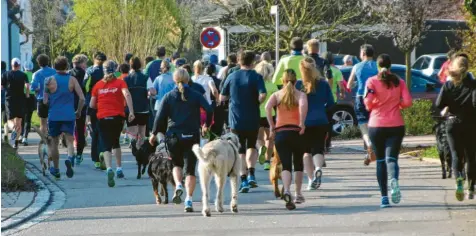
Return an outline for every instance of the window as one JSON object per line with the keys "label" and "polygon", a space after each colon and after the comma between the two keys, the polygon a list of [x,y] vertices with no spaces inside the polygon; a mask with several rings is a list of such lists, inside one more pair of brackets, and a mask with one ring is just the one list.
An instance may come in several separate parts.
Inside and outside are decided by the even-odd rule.
{"label": "window", "polygon": [[439,58],[435,58],[433,65],[433,69],[441,69],[441,68],[443,64],[443,63],[447,61],[447,57],[437,57]]}
{"label": "window", "polygon": [[413,65],[412,68],[415,69],[421,69],[421,67],[422,61],[425,59],[423,57],[419,58]]}
{"label": "window", "polygon": [[414,64],[412,68],[415,69],[419,70],[423,70],[428,68],[430,63],[430,58],[426,57],[422,57],[418,59]]}

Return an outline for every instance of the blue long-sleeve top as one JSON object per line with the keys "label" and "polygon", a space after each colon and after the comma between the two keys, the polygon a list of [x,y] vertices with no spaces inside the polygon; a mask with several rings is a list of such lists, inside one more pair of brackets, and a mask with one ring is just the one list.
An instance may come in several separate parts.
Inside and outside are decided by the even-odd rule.
{"label": "blue long-sleeve top", "polygon": [[[326,109],[333,106],[335,103],[330,86],[325,80],[318,80],[315,87],[315,91],[307,94],[308,104],[308,112],[306,117],[305,126],[309,127],[321,125],[325,125],[329,123],[327,116]],[[297,81],[296,86],[297,90],[303,90],[303,86],[302,81]]]}
{"label": "blue long-sleeve top", "polygon": [[56,74],[56,70],[46,66],[35,72],[32,77],[32,81],[30,90],[35,92],[36,93],[36,97],[39,101],[43,99],[44,91],[44,83],[45,79],[52,76]]}
{"label": "blue long-sleeve top", "polygon": [[204,97],[204,96],[193,89],[188,85],[184,85],[184,94],[186,101],[182,101],[181,94],[177,88],[175,88],[164,96],[157,111],[156,117],[154,122],[153,133],[155,136],[158,132],[170,134],[172,133],[177,134],[197,134],[200,130],[200,108],[203,108],[207,113],[207,119],[206,123],[209,128],[212,122],[212,114],[213,110],[211,106]]}

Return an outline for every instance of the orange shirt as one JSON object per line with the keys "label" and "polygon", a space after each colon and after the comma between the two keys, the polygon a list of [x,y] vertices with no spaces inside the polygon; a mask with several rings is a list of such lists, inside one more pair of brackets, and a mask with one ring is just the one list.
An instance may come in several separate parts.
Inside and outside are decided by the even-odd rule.
{"label": "orange shirt", "polygon": [[299,106],[297,106],[289,110],[286,106],[280,104],[277,108],[277,114],[276,127],[278,128],[284,126],[290,126],[288,125],[294,126],[298,126],[299,128],[300,122]]}
{"label": "orange shirt", "polygon": [[98,81],[95,85],[92,91],[92,96],[97,98],[97,118],[100,119],[107,117],[120,116],[125,117],[124,105],[125,101],[124,97],[122,93],[122,89],[127,88],[127,84],[122,80],[118,79],[115,79],[107,83],[102,80]]}

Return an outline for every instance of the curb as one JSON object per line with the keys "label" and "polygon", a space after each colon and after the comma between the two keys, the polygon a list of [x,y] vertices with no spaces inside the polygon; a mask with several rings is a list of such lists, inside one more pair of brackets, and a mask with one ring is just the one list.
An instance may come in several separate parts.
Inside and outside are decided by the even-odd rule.
{"label": "curb", "polygon": [[59,209],[63,206],[66,200],[66,195],[59,185],[47,177],[42,177],[42,172],[34,165],[25,161],[25,164],[27,172],[27,177],[32,179],[38,187],[38,191],[34,199],[30,205],[8,219],[2,222],[1,231],[2,235],[10,235],[26,229],[50,217]]}
{"label": "curb", "polygon": [[51,194],[49,190],[43,182],[37,176],[33,174],[30,170],[26,169],[26,175],[28,179],[34,182],[38,189],[35,193],[34,197],[29,205],[24,208],[18,212],[3,220],[2,222],[1,231],[5,231],[15,227],[31,219],[39,214],[46,209],[47,205],[51,200]]}

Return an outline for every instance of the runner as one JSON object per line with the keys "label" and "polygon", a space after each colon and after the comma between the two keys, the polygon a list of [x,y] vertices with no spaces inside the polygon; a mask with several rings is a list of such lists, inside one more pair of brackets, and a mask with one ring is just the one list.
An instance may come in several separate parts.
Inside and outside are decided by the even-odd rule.
{"label": "runner", "polygon": [[[147,64],[144,70],[144,74],[148,77],[148,88],[151,87],[155,80],[161,73],[161,67],[162,63],[165,59],[166,54],[166,50],[165,46],[160,45],[157,49],[156,53],[157,57],[157,59]],[[155,114],[155,107],[156,101],[155,96],[149,96],[149,108],[150,110],[149,117],[146,134],[148,136],[152,128],[154,120]]]}
{"label": "runner", "polygon": [[455,56],[456,52],[454,50],[450,50],[447,54],[447,58],[448,58],[442,65],[437,75],[439,79],[442,83],[445,83],[447,79],[449,70],[449,66],[451,62],[451,59]]}
{"label": "runner", "polygon": [[[264,81],[267,94],[265,101],[260,105],[260,125],[257,143],[258,153],[259,157],[258,159],[260,164],[263,165],[264,170],[270,170],[270,160],[273,153],[274,141],[270,134],[270,126],[267,120],[266,115],[266,109],[265,107],[267,102],[273,93],[277,92],[278,90],[277,86],[272,82],[272,78],[274,73],[274,68],[270,63],[263,59],[255,68],[256,72],[262,76]],[[273,109],[272,114],[274,121],[275,119],[275,112]]]}
{"label": "runner", "polygon": [[[68,157],[65,161],[66,169],[67,167],[66,174],[68,178],[73,178],[74,172],[72,168],[74,164],[74,157],[73,136],[75,124],[75,119],[80,118],[85,99],[78,81],[68,73],[68,61],[66,57],[60,56],[55,59],[54,68],[56,69],[57,73],[51,77],[46,78],[45,83],[45,92],[43,102],[48,105],[48,136],[53,140],[47,144],[50,153],[50,157],[53,161],[55,167],[50,167],[50,174],[58,179],[60,178],[59,163],[59,152],[58,148],[61,134],[64,134],[67,144],[67,149]],[[74,94],[76,94],[79,98],[77,109],[75,110],[74,101],[75,103]]]}
{"label": "runner", "polygon": [[265,61],[270,64],[271,64],[272,58],[271,59],[271,54],[268,52],[263,52],[260,57],[261,62]]}
{"label": "runner", "polygon": [[[342,72],[334,65],[334,58],[333,53],[328,51],[329,52],[324,53],[323,58],[330,66],[329,68],[331,69],[333,79],[327,80],[331,88],[333,97],[336,102],[340,99],[345,99],[345,88],[342,82],[343,78]],[[329,152],[331,147],[331,143],[333,131],[333,121],[332,116],[334,113],[334,109],[327,109],[327,115],[329,123],[329,129],[327,134],[326,143],[326,152]],[[339,97],[336,96],[339,90]]]}
{"label": "runner", "polygon": [[122,80],[117,79],[114,75],[116,67],[116,63],[110,60],[103,63],[104,78],[96,83],[92,91],[92,95],[90,103],[90,107],[97,110],[97,119],[98,119],[100,135],[104,145],[104,157],[107,170],[107,182],[109,187],[115,187],[114,172],[112,169],[112,151],[113,149],[116,159],[116,170],[117,178],[124,178],[121,161],[121,150],[119,141],[125,117],[124,106],[124,100],[126,101],[129,112],[128,121],[131,122],[135,119],[133,106],[131,96],[126,83]]}
{"label": "runner", "polygon": [[145,65],[146,65],[153,61],[155,59],[151,56],[149,56],[145,58]]}
{"label": "runner", "polygon": [[368,153],[364,161],[364,165],[369,165],[371,161],[375,161],[376,159],[375,155],[372,149],[372,144],[368,134],[368,128],[369,112],[367,111],[363,102],[364,97],[365,85],[367,79],[378,74],[378,70],[376,62],[373,60],[374,54],[374,50],[373,45],[365,44],[360,47],[360,56],[362,61],[354,66],[348,80],[347,88],[351,91],[354,86],[355,79],[357,82],[357,88],[356,98],[354,106],[356,117],[357,115],[358,124],[362,134],[364,142],[364,146],[367,150]]}
{"label": "runner", "polygon": [[218,91],[214,82],[212,78],[207,75],[203,75],[203,65],[201,61],[197,60],[198,61],[195,61],[193,65],[194,69],[194,76],[191,78],[193,82],[202,85],[205,90],[205,98],[211,105],[211,97],[212,95],[216,97],[218,97]]}
{"label": "runner", "polygon": [[147,88],[148,89],[151,96],[154,96],[155,100],[154,113],[158,110],[162,99],[167,93],[173,90],[175,86],[175,82],[173,80],[173,75],[170,71],[170,64],[168,61],[164,60],[161,64],[161,73],[154,81],[152,85],[149,84]]}
{"label": "runner", "polygon": [[[120,74],[117,78],[120,80],[124,80],[129,74],[131,67],[130,63],[128,62],[120,65],[119,66],[118,70]],[[128,145],[131,141],[131,139],[135,139],[133,137],[129,138],[129,135],[127,131],[128,130],[128,126],[127,121],[124,125],[122,132],[123,136],[122,140],[122,144]]]}
{"label": "runner", "polygon": [[211,64],[215,65],[216,69],[216,71],[222,70],[220,69],[222,68],[219,64],[218,56],[214,54],[213,54],[211,55],[210,56],[210,64]]}
{"label": "runner", "polygon": [[285,70],[289,69],[293,69],[296,72],[297,78],[299,81],[302,77],[300,73],[299,66],[300,61],[304,59],[304,57],[302,53],[303,49],[303,41],[302,39],[298,37],[293,37],[290,43],[291,49],[291,55],[286,57],[281,58],[276,68],[276,72],[273,77],[273,81],[278,87],[278,88],[282,87],[282,83],[281,79]]}
{"label": "runner", "polygon": [[[294,210],[296,207],[294,203],[299,204],[305,201],[301,191],[303,175],[303,156],[304,152],[302,144],[303,138],[302,136],[306,129],[304,123],[306,119],[308,105],[306,94],[298,90],[295,87],[297,81],[295,72],[291,69],[288,69],[284,72],[282,80],[284,87],[280,90],[272,94],[266,105],[266,111],[267,117],[270,127],[270,135],[275,138],[275,145],[282,164],[282,171],[281,176],[283,183],[283,197],[287,210]],[[295,185],[295,199],[293,203],[290,190],[292,178],[292,172],[291,174],[294,165]],[[277,112],[276,125],[273,116],[273,109],[276,108]]]}
{"label": "runner", "polygon": [[49,67],[50,63],[50,59],[46,54],[41,54],[35,59],[40,67],[40,69],[34,73],[32,81],[31,90],[35,91],[37,100],[37,114],[40,119],[40,132],[46,136],[47,130],[48,106],[43,102],[44,88],[44,83],[45,79],[52,76],[56,74],[56,70]]}
{"label": "runner", "polygon": [[352,57],[351,55],[345,55],[343,58],[343,66],[353,66],[353,62]]}
{"label": "runner", "polygon": [[231,68],[237,67],[237,58],[236,54],[232,53],[227,57],[227,63],[228,65],[219,70],[217,77],[223,81],[229,74],[230,73],[228,73]]}
{"label": "runner", "polygon": [[[84,102],[84,106],[81,110],[80,117],[76,119],[74,135],[76,145],[76,155],[75,157],[76,165],[80,165],[83,160],[83,152],[86,142],[86,138],[85,134],[86,128],[85,126],[86,122],[86,112],[87,108]],[[72,61],[73,65],[73,69],[70,71],[70,75],[74,77],[77,81],[80,86],[84,95],[86,92],[84,86],[84,81],[87,76],[85,72],[88,60],[87,56],[83,54],[78,54],[73,57]],[[79,100],[79,96],[75,94],[74,99],[74,106],[75,110],[78,110]]]}
{"label": "runner", "polygon": [[6,92],[6,110],[8,121],[8,126],[12,127],[13,131],[12,131],[10,139],[12,146],[16,149],[18,148],[18,144],[20,140],[20,136],[22,129],[22,120],[25,114],[26,99],[28,99],[30,94],[29,89],[29,82],[26,74],[21,71],[21,61],[17,58],[13,58],[11,62],[12,70],[2,74],[2,79],[1,83]]}
{"label": "runner", "polygon": [[316,39],[312,39],[307,42],[307,48],[309,57],[313,58],[316,66],[321,75],[325,77],[329,82],[329,84],[332,88],[333,80],[333,74],[330,65],[328,61],[320,57],[319,52],[319,41]]}
{"label": "runner", "polygon": [[259,105],[266,99],[266,90],[262,76],[255,72],[252,67],[255,54],[251,51],[243,51],[240,56],[240,70],[236,71],[229,75],[224,84],[221,92],[220,101],[230,100],[230,107],[229,122],[232,132],[238,135],[240,142],[240,157],[242,161],[241,176],[241,180],[240,193],[247,193],[250,187],[254,188],[258,187],[255,177],[255,167],[257,159],[256,143],[258,136],[260,121],[259,119],[260,115]]}
{"label": "runner", "polygon": [[[212,134],[209,137],[209,141],[211,141],[217,138],[220,138],[223,133],[224,129],[225,117],[225,102],[223,102],[219,101],[219,97],[215,95],[212,95],[211,100],[212,98],[213,116],[213,123],[210,130]],[[213,79],[214,84],[218,87],[221,83],[222,81],[216,77],[216,69],[215,65],[211,64],[205,68],[205,70],[206,74]]]}
{"label": "runner", "polygon": [[324,154],[325,140],[328,130],[329,122],[327,118],[326,110],[333,106],[335,102],[334,101],[331,90],[326,80],[319,78],[323,78],[316,66],[314,61],[311,57],[307,57],[299,63],[302,76],[302,82],[299,80],[296,87],[307,95],[308,110],[305,122],[306,127],[303,138],[304,142],[304,165],[308,179],[308,190],[315,190],[320,187],[322,179],[322,168],[325,162]]}
{"label": "runner", "polygon": [[[136,146],[139,149],[143,142],[145,138],[146,130],[146,126],[148,119],[149,110],[147,105],[148,103],[147,93],[148,95],[147,86],[147,76],[142,73],[141,70],[142,65],[140,59],[137,57],[133,57],[130,61],[130,63],[132,70],[130,74],[124,79],[131,95],[132,101],[134,108],[134,113],[135,118],[132,122],[127,121],[127,132],[132,138],[131,144]],[[129,112],[130,111],[126,110],[126,116],[129,117]]]}
{"label": "runner", "polygon": [[93,88],[97,82],[103,79],[104,75],[103,68],[103,64],[107,59],[106,55],[101,52],[97,52],[94,56],[94,65],[88,68],[87,71],[88,78],[84,81],[86,94],[86,105],[88,106],[87,113],[87,123],[90,130],[92,140],[91,143],[91,158],[94,163],[96,169],[106,170],[103,155],[103,143],[100,134],[99,125],[97,117],[97,110],[89,106],[92,95],[91,93]]}
{"label": "runner", "polygon": [[126,53],[126,55],[125,55],[123,64],[129,64],[131,59],[134,57],[133,53]]}
{"label": "runner", "polygon": [[464,201],[464,177],[463,172],[466,154],[467,175],[468,183],[468,199],[474,199],[476,179],[476,149],[474,146],[474,141],[476,137],[476,80],[473,80],[468,72],[469,64],[469,60],[463,56],[457,56],[451,60],[449,67],[448,74],[451,80],[448,78],[441,90],[436,102],[436,106],[440,109],[448,107],[449,116],[446,127],[449,145],[451,150],[453,167],[456,180],[456,197],[458,201]]}
{"label": "runner", "polygon": [[155,146],[157,142],[163,141],[166,134],[165,141],[174,166],[173,171],[174,182],[177,183],[173,200],[176,205],[182,202],[181,196],[183,192],[182,182],[183,178],[184,158],[187,162],[185,169],[185,186],[186,190],[185,207],[185,212],[193,212],[192,197],[196,183],[195,170],[197,159],[191,150],[194,144],[199,143],[200,135],[200,108],[207,110],[207,122],[202,128],[202,132],[207,132],[208,128],[211,124],[212,120],[212,108],[203,96],[187,86],[189,79],[188,71],[178,67],[174,73],[173,78],[177,86],[175,89],[168,93],[163,98],[155,119],[153,131],[149,141],[151,145]]}
{"label": "runner", "polygon": [[390,178],[391,194],[392,202],[397,205],[401,199],[401,195],[398,181],[399,175],[398,157],[405,132],[404,121],[400,110],[412,106],[412,98],[404,81],[394,74],[390,72],[391,64],[390,56],[383,54],[376,59],[380,70],[377,76],[373,76],[366,81],[366,84],[364,100],[365,106],[370,113],[369,125],[369,134],[377,160],[376,166],[377,172],[377,177],[381,193],[381,208],[390,207],[388,196],[387,185],[388,178]]}
{"label": "runner", "polygon": [[[28,146],[28,135],[31,129],[31,122],[33,111],[36,110],[36,98],[34,92],[35,91],[30,90],[29,92],[29,96],[26,100],[25,105],[25,113],[21,136],[22,137],[21,142],[24,146]],[[23,72],[27,75],[28,81],[30,85],[32,82],[32,78],[33,62],[29,61],[25,63],[24,68],[25,72]],[[25,88],[25,93],[27,92]]]}

